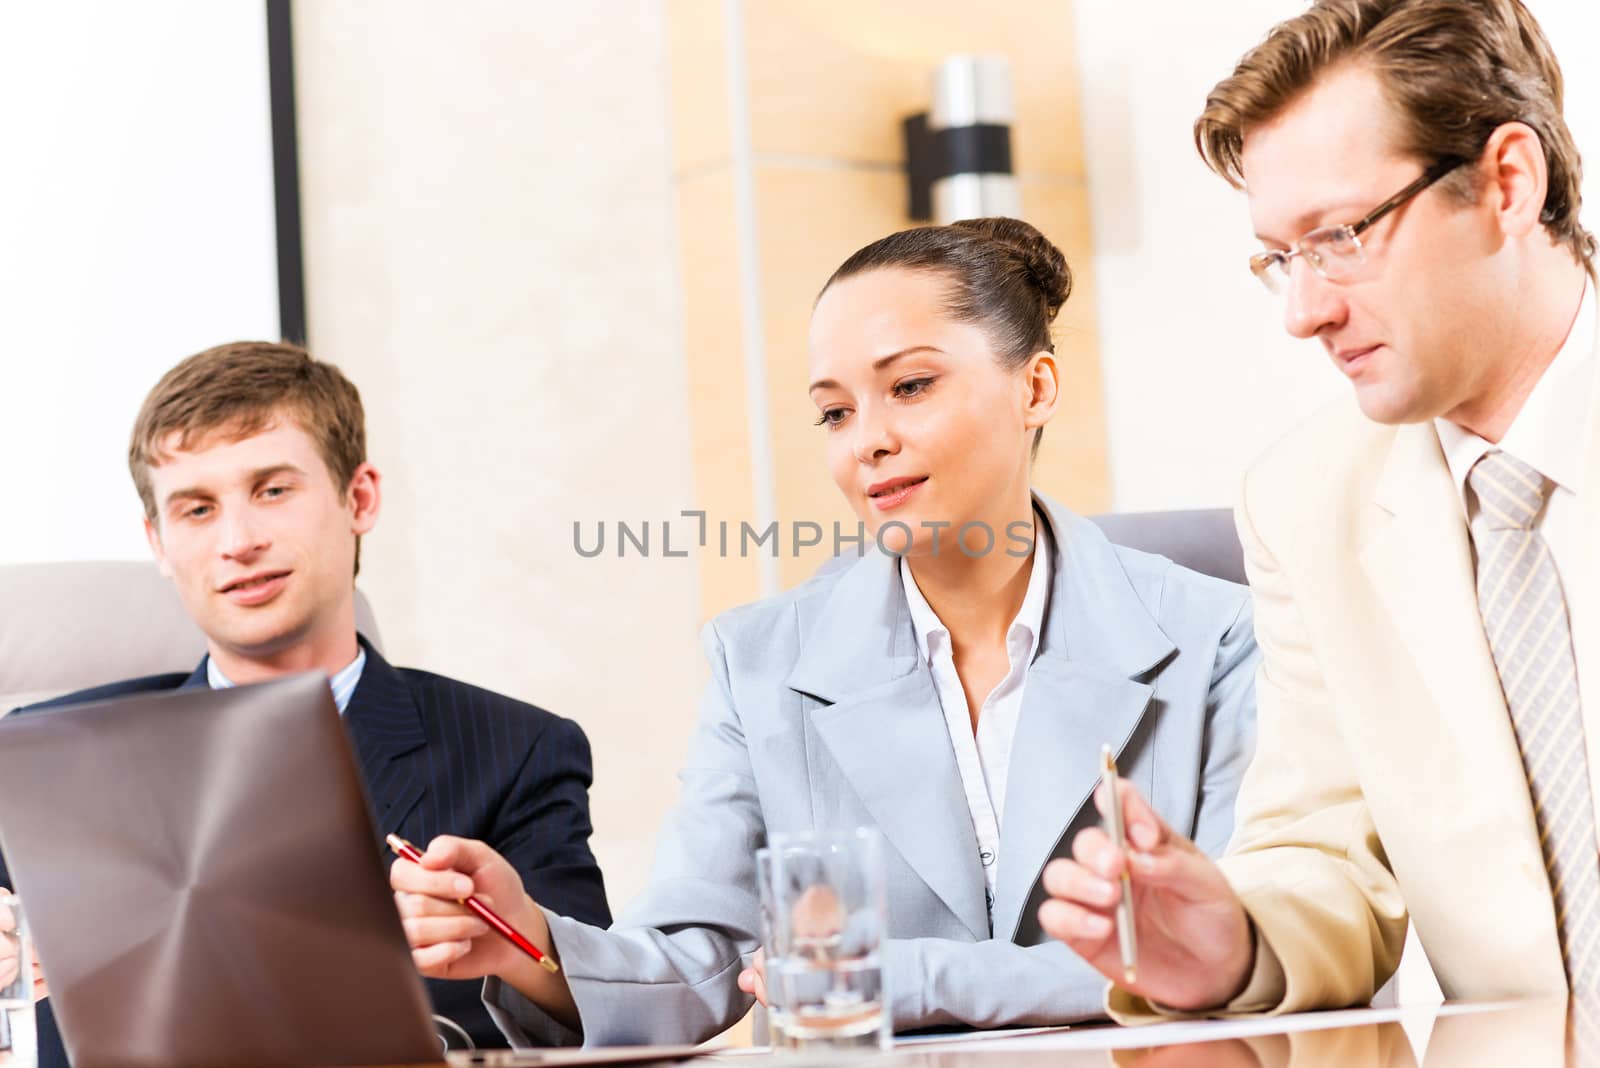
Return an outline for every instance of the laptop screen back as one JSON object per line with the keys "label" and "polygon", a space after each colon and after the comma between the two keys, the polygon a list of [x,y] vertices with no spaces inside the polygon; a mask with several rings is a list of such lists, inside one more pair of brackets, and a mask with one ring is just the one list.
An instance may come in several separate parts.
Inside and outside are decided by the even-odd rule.
{"label": "laptop screen back", "polygon": [[394,904],[361,779],[324,677],[303,675],[235,689],[161,692],[10,716],[0,721],[0,841],[28,912],[65,1043],[76,1067],[223,1065],[279,1066],[405,1064],[440,1060],[425,992],[412,963]]}

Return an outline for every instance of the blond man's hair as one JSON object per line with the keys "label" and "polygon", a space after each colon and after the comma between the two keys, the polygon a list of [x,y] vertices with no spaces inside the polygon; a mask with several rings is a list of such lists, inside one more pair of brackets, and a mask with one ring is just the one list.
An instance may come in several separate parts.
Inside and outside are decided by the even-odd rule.
{"label": "blond man's hair", "polygon": [[[1244,188],[1241,157],[1244,138],[1254,128],[1274,118],[1332,68],[1355,63],[1374,73],[1397,116],[1398,143],[1389,147],[1428,163],[1451,157],[1477,159],[1494,129],[1513,120],[1531,127],[1541,140],[1548,173],[1548,188],[1540,219],[1553,241],[1568,248],[1579,263],[1592,267],[1597,242],[1579,223],[1582,168],[1580,156],[1563,115],[1563,77],[1554,53],[1538,24],[1520,0],[1317,0],[1308,10],[1273,27],[1263,41],[1244,55],[1231,75],[1215,86],[1194,126],[1195,145],[1208,166],[1238,188]],[[1470,173],[1457,172],[1440,185],[1465,204],[1476,199]]]}

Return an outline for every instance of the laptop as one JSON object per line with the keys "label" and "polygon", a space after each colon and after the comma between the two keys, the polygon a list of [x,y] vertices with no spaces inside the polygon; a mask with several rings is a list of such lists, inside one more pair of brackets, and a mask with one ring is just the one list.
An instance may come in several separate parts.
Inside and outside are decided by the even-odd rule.
{"label": "laptop", "polygon": [[312,673],[228,690],[185,689],[6,716],[0,723],[0,842],[27,908],[65,1045],[77,1068],[182,1068],[235,1065],[269,1068],[442,1062],[424,987],[411,961],[357,765],[324,676]]}

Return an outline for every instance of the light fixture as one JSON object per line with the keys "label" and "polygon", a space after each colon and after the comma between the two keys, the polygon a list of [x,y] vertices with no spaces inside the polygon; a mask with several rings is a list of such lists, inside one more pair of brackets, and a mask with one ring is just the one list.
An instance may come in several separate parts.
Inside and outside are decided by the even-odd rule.
{"label": "light fixture", "polygon": [[1013,170],[1010,137],[1015,105],[1009,61],[999,55],[956,55],[944,60],[933,73],[931,110],[903,120],[910,193],[909,215],[913,220],[943,223],[982,216],[1018,216],[1021,209],[1020,196]]}

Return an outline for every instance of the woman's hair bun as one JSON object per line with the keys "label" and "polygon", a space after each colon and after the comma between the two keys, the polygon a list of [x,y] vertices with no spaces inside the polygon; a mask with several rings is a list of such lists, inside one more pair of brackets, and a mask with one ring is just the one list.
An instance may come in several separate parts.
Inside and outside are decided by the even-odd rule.
{"label": "woman's hair bun", "polygon": [[987,217],[956,222],[955,227],[980,233],[1005,248],[1023,264],[1033,284],[1045,298],[1049,318],[1053,320],[1072,290],[1072,276],[1064,254],[1038,230],[1028,223],[1018,219],[1005,217]]}

